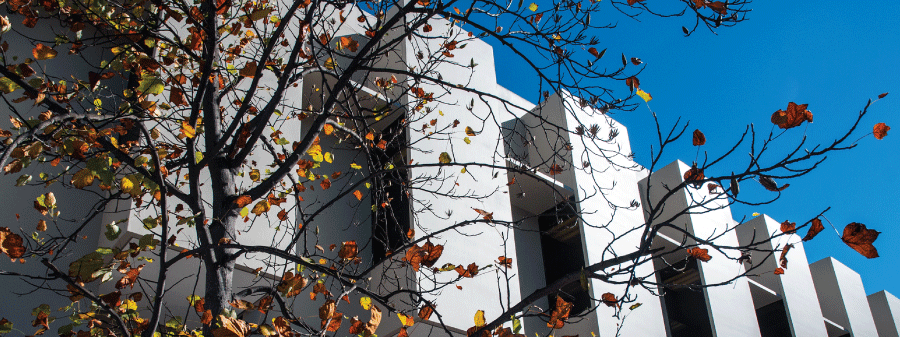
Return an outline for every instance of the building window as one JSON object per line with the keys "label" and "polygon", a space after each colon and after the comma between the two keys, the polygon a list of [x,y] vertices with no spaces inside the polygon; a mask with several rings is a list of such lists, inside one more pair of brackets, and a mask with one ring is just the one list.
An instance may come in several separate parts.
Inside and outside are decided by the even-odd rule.
{"label": "building window", "polygon": [[[581,270],[584,265],[584,253],[577,214],[577,210],[574,200],[570,199],[558,204],[539,215],[538,220],[539,228],[542,234],[541,239],[546,284],[551,284],[568,274]],[[591,302],[588,291],[582,286],[581,282],[574,282],[562,287],[559,292],[550,296],[549,300],[551,304],[556,303],[556,297],[560,296],[566,301],[573,304],[572,314],[580,313],[586,310],[591,306]]]}
{"label": "building window", "polygon": [[[373,258],[375,263],[380,263],[391,252],[409,242],[407,234],[411,224],[410,209],[410,204],[406,189],[408,181],[408,173],[404,170],[391,169],[384,174],[374,175],[372,179],[371,197],[373,206],[372,225]],[[403,149],[407,148],[407,139],[406,126],[403,118],[398,118],[381,132],[382,138],[386,143],[384,149],[373,147],[369,167],[371,172],[381,171],[392,166],[397,167],[405,165],[405,156]]]}

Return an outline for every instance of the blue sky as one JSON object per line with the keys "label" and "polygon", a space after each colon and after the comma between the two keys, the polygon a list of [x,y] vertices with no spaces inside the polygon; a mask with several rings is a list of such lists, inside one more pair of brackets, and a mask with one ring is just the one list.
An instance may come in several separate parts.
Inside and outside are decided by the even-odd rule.
{"label": "blue sky", "polygon": [[[701,129],[709,141],[700,151],[707,151],[711,157],[728,149],[738,138],[746,125],[753,123],[759,132],[767,134],[772,126],[768,119],[775,110],[786,109],[789,101],[808,105],[814,116],[814,123],[789,130],[782,140],[785,146],[794,146],[805,135],[809,144],[829,142],[837,138],[869,100],[884,92],[892,92],[886,98],[875,103],[861,125],[860,136],[870,132],[874,123],[883,122],[895,128],[884,140],[876,140],[870,135],[860,140],[856,149],[832,154],[819,169],[804,177],[780,182],[792,184],[777,202],[763,206],[733,206],[732,211],[736,220],[759,211],[779,221],[787,220],[802,223],[830,206],[826,216],[840,232],[849,222],[858,222],[882,232],[875,244],[881,257],[868,260],[845,245],[829,226],[814,240],[805,244],[810,263],[831,255],[860,274],[868,295],[884,289],[900,297],[900,270],[895,266],[900,257],[900,216],[897,211],[900,201],[900,176],[897,169],[900,164],[900,12],[900,1],[869,2],[839,1],[756,1],[747,20],[735,27],[717,30],[718,36],[703,29],[686,38],[680,28],[694,24],[690,18],[660,19],[643,14],[638,22],[622,15],[607,2],[602,3],[606,17],[593,16],[593,23],[604,21],[616,24],[616,29],[600,31],[598,49],[609,48],[604,59],[615,65],[621,54],[642,59],[647,66],[639,76],[642,89],[654,95],[649,107],[658,114],[663,125],[672,125],[679,116],[690,120],[690,130]],[[633,149],[640,164],[649,165],[650,147],[656,139],[651,113],[645,105],[633,112],[620,112],[612,116],[628,127]],[[537,97],[537,83],[526,76],[506,76],[502,74],[520,74],[526,66],[497,46],[495,50],[500,84],[535,102]],[[687,137],[664,155],[663,164],[679,159],[690,164],[697,152]],[[624,84],[611,83],[622,95],[628,90]],[[759,190],[758,186],[746,186],[743,191]],[[649,6],[658,0],[646,0]]]}

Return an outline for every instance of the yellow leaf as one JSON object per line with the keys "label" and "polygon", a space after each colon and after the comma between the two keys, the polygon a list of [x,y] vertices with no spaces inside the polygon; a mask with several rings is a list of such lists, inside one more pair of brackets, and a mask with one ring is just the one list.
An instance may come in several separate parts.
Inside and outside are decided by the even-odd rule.
{"label": "yellow leaf", "polygon": [[476,134],[472,128],[468,126],[465,128],[465,132],[467,136],[472,136],[473,138]]}
{"label": "yellow leaf", "polygon": [[249,175],[250,179],[255,182],[260,180],[260,171],[257,169],[252,169]]}
{"label": "yellow leaf", "polygon": [[355,163],[351,163],[351,168],[358,170],[360,170],[362,167],[359,165]]}
{"label": "yellow leaf", "polygon": [[637,89],[636,94],[642,98],[645,102],[650,102],[648,101],[652,100],[652,96],[648,93],[640,89]]}
{"label": "yellow leaf", "polygon": [[370,303],[372,302],[371,298],[367,297],[364,297],[360,298],[360,304],[365,310],[369,310],[372,304]]}
{"label": "yellow leaf", "polygon": [[75,187],[80,189],[88,186],[92,185],[94,179],[94,175],[90,170],[86,169],[82,169],[74,174],[73,179],[72,177],[71,182]]}
{"label": "yellow leaf", "polygon": [[249,208],[244,206],[240,212],[240,216],[243,217],[247,217],[249,214]]}
{"label": "yellow leaf", "polygon": [[463,139],[466,144],[470,144],[471,142],[471,140],[467,137],[466,137]]}
{"label": "yellow leaf", "polygon": [[36,47],[33,48],[32,52],[35,59],[40,60],[44,60],[51,59],[57,56],[58,52],[51,48],[45,45],[38,43]]}
{"label": "yellow leaf", "polygon": [[335,63],[332,58],[328,58],[325,62],[324,66],[328,69],[330,70],[334,70],[335,68]]}
{"label": "yellow leaf", "polygon": [[413,326],[414,322],[414,320],[411,316],[407,316],[401,313],[397,313],[397,316],[403,326]]}
{"label": "yellow leaf", "polygon": [[138,196],[142,194],[141,183],[141,176],[137,174],[123,177],[120,183],[120,189],[124,192],[129,194],[133,196]]}
{"label": "yellow leaf", "polygon": [[194,127],[190,125],[187,121],[182,121],[181,133],[184,137],[189,138],[194,138],[196,134],[196,131]]}
{"label": "yellow leaf", "polygon": [[453,160],[447,152],[442,152],[439,157],[440,164],[441,163],[446,164],[451,162]]}
{"label": "yellow leaf", "polygon": [[326,152],[324,155],[324,160],[329,163],[332,163],[333,161],[333,156],[330,152]]}
{"label": "yellow leaf", "polygon": [[476,327],[480,327],[486,325],[485,321],[484,312],[483,310],[478,310],[474,316],[474,320]]}
{"label": "yellow leaf", "polygon": [[254,214],[258,216],[268,211],[269,211],[270,207],[271,207],[267,200],[263,200],[261,201],[260,201],[255,205],[251,211]]}
{"label": "yellow leaf", "polygon": [[529,7],[529,9],[533,12],[534,12],[538,9],[538,5],[534,3],[531,3]]}

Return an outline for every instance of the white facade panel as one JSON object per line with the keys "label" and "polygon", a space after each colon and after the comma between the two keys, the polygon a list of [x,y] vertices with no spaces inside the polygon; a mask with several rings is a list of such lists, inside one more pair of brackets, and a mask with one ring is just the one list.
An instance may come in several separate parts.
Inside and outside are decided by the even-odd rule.
{"label": "white facade panel", "polygon": [[823,314],[825,318],[843,327],[854,337],[874,336],[878,335],[861,279],[857,273],[830,256],[809,265]]}
{"label": "white facade panel", "polygon": [[883,290],[867,296],[868,302],[875,322],[879,337],[900,337],[900,299]]}

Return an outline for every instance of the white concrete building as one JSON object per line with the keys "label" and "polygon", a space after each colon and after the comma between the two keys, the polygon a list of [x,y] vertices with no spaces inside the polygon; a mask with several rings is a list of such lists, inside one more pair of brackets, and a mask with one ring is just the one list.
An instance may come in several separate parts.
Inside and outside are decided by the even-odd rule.
{"label": "white concrete building", "polygon": [[[470,112],[464,104],[444,105],[440,114],[457,117],[461,125],[484,125],[469,145],[460,138],[449,142],[466,150],[453,152],[455,162],[483,162],[487,152],[496,167],[535,168],[533,176],[502,169],[471,168],[456,181],[463,188],[499,181],[497,190],[482,198],[447,201],[434,194],[413,190],[407,197],[397,196],[398,208],[405,207],[404,228],[416,228],[416,237],[444,229],[446,225],[472,218],[472,208],[491,210],[494,219],[518,222],[516,227],[465,228],[441,234],[438,238],[447,249],[439,262],[493,264],[500,255],[515,259],[504,287],[488,277],[465,279],[456,283],[462,290],[446,289],[430,296],[443,310],[441,319],[455,335],[464,336],[475,310],[485,310],[489,322],[511,304],[571,272],[633,251],[645,224],[672,217],[679,228],[699,238],[722,234],[715,242],[733,247],[767,238],[778,230],[778,222],[764,215],[738,226],[722,196],[699,189],[686,190],[668,199],[665,210],[656,219],[646,219],[645,207],[658,201],[666,186],[681,183],[689,166],[677,161],[649,175],[630,158],[629,130],[610,117],[580,103],[578,98],[566,92],[554,94],[537,106],[497,84],[492,46],[475,38],[465,49],[455,49],[456,59],[477,62],[471,74],[455,72],[458,67],[438,70],[447,82],[467,82],[472,87],[504,100],[490,100]],[[755,260],[748,266],[720,256],[703,263],[687,258],[682,249],[665,261],[644,258],[634,273],[671,286],[659,288],[628,287],[628,278],[590,279],[588,287],[576,282],[560,289],[561,296],[574,303],[573,314],[585,314],[559,330],[547,329],[546,318],[538,315],[524,318],[525,334],[670,337],[897,336],[900,325],[900,300],[885,291],[866,296],[859,275],[831,258],[808,265],[800,238],[794,238],[790,267],[784,275],[772,275],[778,261],[774,258]],[[77,243],[76,255],[90,252],[97,247],[124,247],[153,232],[142,224],[143,214],[134,210],[130,200],[107,206],[103,216],[87,222],[93,235]],[[319,219],[319,241],[302,243],[295,251],[315,250],[320,241],[327,244],[350,240],[368,242],[377,227],[367,208],[359,208],[349,194]],[[20,324],[31,320],[30,309],[42,302],[57,308],[70,303],[65,297],[17,296],[32,288],[19,280],[3,279],[8,285],[0,289],[0,316]],[[0,219],[11,219],[30,210],[35,196],[49,191],[43,187],[12,188],[14,176],[1,176]],[[448,140],[430,138],[426,133],[406,132],[413,149],[401,149],[410,162],[433,162],[437,153],[447,151]],[[257,268],[266,268],[261,275],[269,282],[281,274],[271,267],[285,261],[250,257],[239,260],[235,280],[238,287],[260,281],[252,273]],[[275,224],[256,223],[242,229],[242,242],[283,248]],[[95,207],[96,195],[50,186],[61,202],[63,214],[77,214],[79,208]],[[314,93],[330,79],[311,75],[289,95],[303,106],[321,104]],[[411,41],[396,54],[401,65],[416,65],[418,49],[440,50],[440,39]],[[183,299],[198,292],[193,280],[172,286],[167,306],[173,313],[190,310]],[[621,308],[623,316],[613,317],[614,310],[597,301],[605,292],[620,295],[627,291],[631,300],[642,305],[635,309]],[[652,248],[671,249],[692,242],[680,231],[664,230]],[[590,147],[569,131],[595,123],[594,134],[611,135],[598,147]],[[408,329],[413,337],[445,333],[433,317]],[[447,174],[436,167],[416,167],[405,177],[440,177]],[[429,287],[438,281],[412,275],[396,288]],[[122,235],[114,241],[104,239],[104,225],[122,219]],[[401,328],[396,318],[386,317],[378,335],[391,337]],[[387,99],[366,87],[372,79],[357,78],[373,107]],[[195,274],[201,266],[195,258],[183,263],[174,279]],[[590,162],[591,170],[567,169],[556,175],[544,174],[551,165],[573,167]],[[315,316],[318,305],[294,304],[297,316]],[[712,211],[677,215],[679,211],[697,203],[705,203]],[[475,95],[454,91],[446,99],[468,103]],[[353,305],[341,309],[347,317],[368,315]],[[363,39],[365,32],[351,26],[341,33]],[[336,156],[333,166],[348,166],[355,158]],[[759,271],[758,276],[730,280],[750,268]],[[341,190],[309,192],[323,198],[336,196]],[[298,121],[288,126],[301,134],[310,126]],[[21,267],[3,261],[2,270],[24,272]],[[184,247],[196,242],[188,233],[177,241]],[[335,229],[321,224],[353,224],[353,230]],[[375,260],[374,248],[360,252],[362,259]],[[386,267],[376,273],[405,273],[409,270]],[[458,187],[448,184],[432,191],[452,193]],[[541,308],[551,308],[550,296],[534,303]],[[151,278],[158,268],[150,263],[142,275]],[[765,249],[778,249],[787,242],[769,241]],[[317,198],[307,198],[300,206],[315,207]],[[243,319],[259,321],[263,318],[249,312]],[[503,120],[495,124],[480,121],[501,116]],[[60,258],[59,265],[68,265],[74,256]],[[321,145],[338,149],[343,146],[333,141]],[[113,290],[110,285],[93,289],[101,293]],[[527,112],[509,108],[508,103],[524,107]],[[443,88],[425,86],[425,91],[439,91]],[[397,120],[387,118],[384,127]]]}

